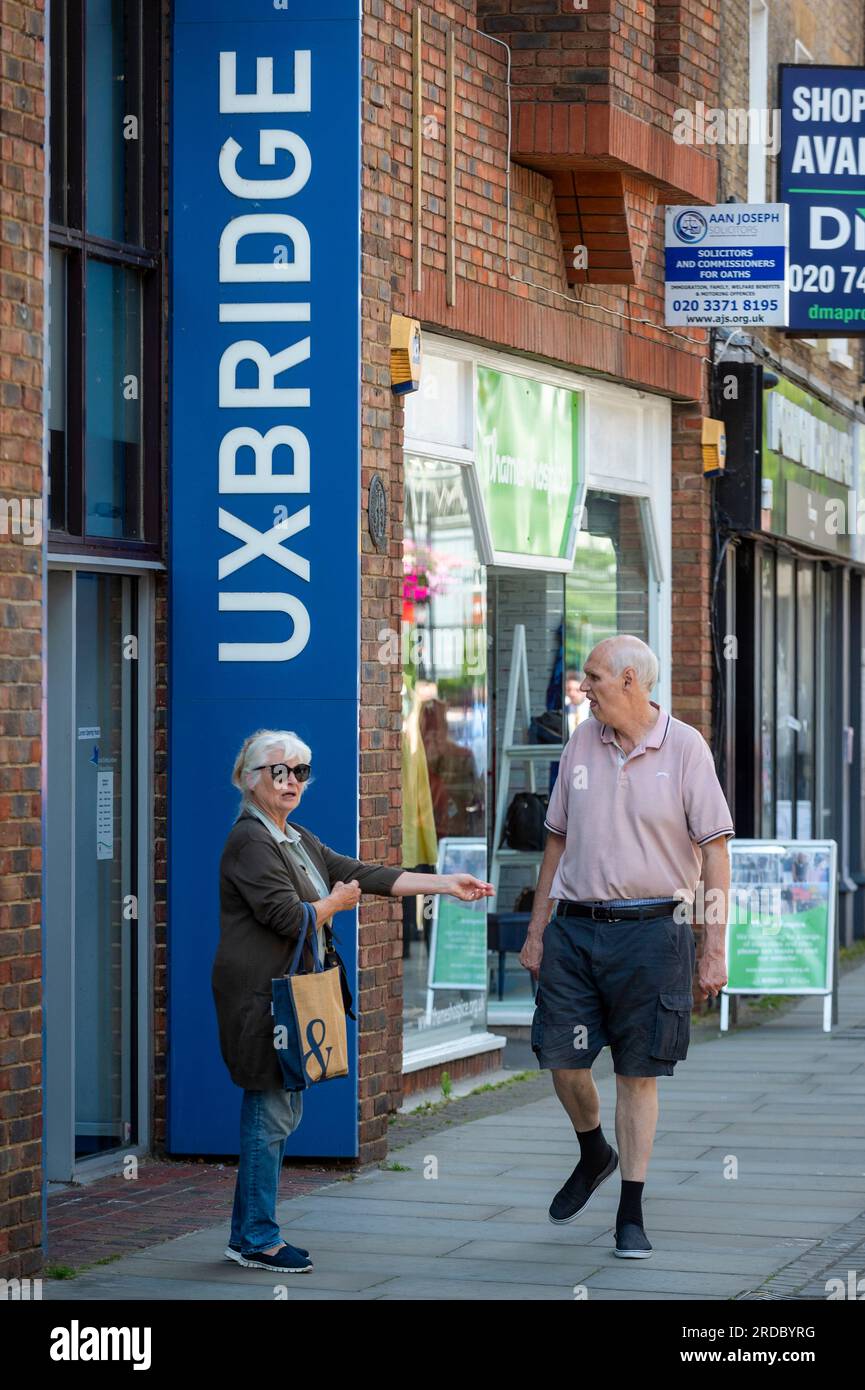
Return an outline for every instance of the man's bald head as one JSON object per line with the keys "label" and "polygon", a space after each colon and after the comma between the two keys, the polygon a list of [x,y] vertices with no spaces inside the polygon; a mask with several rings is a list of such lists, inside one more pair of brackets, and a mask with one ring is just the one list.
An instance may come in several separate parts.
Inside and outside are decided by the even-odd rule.
{"label": "man's bald head", "polygon": [[657,657],[649,646],[637,636],[629,634],[621,634],[603,640],[597,644],[590,656],[588,664],[593,660],[601,662],[612,675],[619,676],[629,667],[633,669],[636,680],[640,687],[648,693],[653,689],[658,680],[659,664]]}

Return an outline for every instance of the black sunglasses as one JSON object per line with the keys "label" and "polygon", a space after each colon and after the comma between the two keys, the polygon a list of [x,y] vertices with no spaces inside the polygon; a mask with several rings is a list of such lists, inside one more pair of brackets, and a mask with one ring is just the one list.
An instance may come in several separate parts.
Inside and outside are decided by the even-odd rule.
{"label": "black sunglasses", "polygon": [[298,782],[303,783],[307,781],[311,774],[311,766],[307,764],[298,764],[294,768],[284,763],[262,765],[252,770],[260,770],[269,769],[273,781],[287,781],[289,772],[293,772]]}

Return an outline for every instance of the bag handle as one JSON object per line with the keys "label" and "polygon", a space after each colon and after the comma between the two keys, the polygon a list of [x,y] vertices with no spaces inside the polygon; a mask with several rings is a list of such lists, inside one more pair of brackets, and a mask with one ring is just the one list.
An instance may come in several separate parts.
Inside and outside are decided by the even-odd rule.
{"label": "bag handle", "polygon": [[319,957],[317,930],[317,915],[314,908],[310,902],[304,901],[302,905],[304,909],[304,924],[299,934],[297,944],[288,974],[292,976],[297,972],[304,944],[311,929],[313,934],[311,938],[314,963],[314,973],[322,972],[323,967]]}

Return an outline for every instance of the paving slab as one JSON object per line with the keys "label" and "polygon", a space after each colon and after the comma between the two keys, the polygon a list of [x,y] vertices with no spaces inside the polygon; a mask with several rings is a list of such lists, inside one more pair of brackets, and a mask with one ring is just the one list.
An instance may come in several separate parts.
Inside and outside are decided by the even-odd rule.
{"label": "paving slab", "polygon": [[[694,1273],[672,1271],[649,1267],[649,1261],[632,1261],[618,1260],[615,1267],[592,1275],[585,1281],[591,1299],[591,1291],[598,1288],[615,1289],[623,1291],[637,1290],[653,1293],[657,1296],[693,1293],[696,1281]],[[729,1275],[706,1271],[698,1278],[702,1297],[706,1299],[731,1298],[752,1288],[754,1283],[753,1275]]]}
{"label": "paving slab", "polygon": [[[545,1216],[549,1201],[578,1158],[576,1140],[548,1082],[535,1081],[469,1119],[464,1101],[453,1125],[446,1114],[401,1118],[393,1134],[392,1158],[408,1171],[375,1167],[351,1181],[332,1182],[281,1201],[277,1210],[286,1238],[309,1247],[317,1268],[309,1275],[284,1279],[287,1301],[621,1301],[825,1297],[826,1272],[858,1258],[865,1236],[865,1059],[861,1045],[822,1035],[814,1000],[804,1000],[779,1019],[702,1040],[673,1078],[661,1078],[659,1130],[644,1197],[647,1230],[655,1251],[650,1261],[620,1261],[613,1252],[619,1177],[600,1190],[585,1218],[561,1228]],[[222,1258],[228,1228],[224,1222],[83,1273],[72,1281],[44,1280],[44,1297],[56,1300],[273,1300],[278,1287],[271,1272],[244,1270]],[[840,980],[841,1026],[865,1019],[865,966]],[[612,1138],[616,1081],[606,1068],[598,1077],[604,1129]],[[436,1179],[424,1178],[424,1163],[431,1154],[439,1160]],[[738,1178],[725,1178],[729,1155],[738,1158]]]}

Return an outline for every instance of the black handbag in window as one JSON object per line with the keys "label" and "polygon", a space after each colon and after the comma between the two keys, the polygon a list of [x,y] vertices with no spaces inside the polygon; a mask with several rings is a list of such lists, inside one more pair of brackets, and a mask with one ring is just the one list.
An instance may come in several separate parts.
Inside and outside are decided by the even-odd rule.
{"label": "black handbag in window", "polygon": [[544,822],[548,801],[547,797],[535,792],[519,792],[512,799],[506,814],[501,843],[512,849],[524,851],[543,851],[546,835]]}
{"label": "black handbag in window", "polygon": [[562,745],[565,741],[563,717],[561,710],[549,710],[542,714],[532,718],[529,731],[529,742],[536,744],[555,744]]}
{"label": "black handbag in window", "polygon": [[530,914],[533,910],[535,894],[535,888],[527,886],[520,891],[514,904],[513,912]]}

